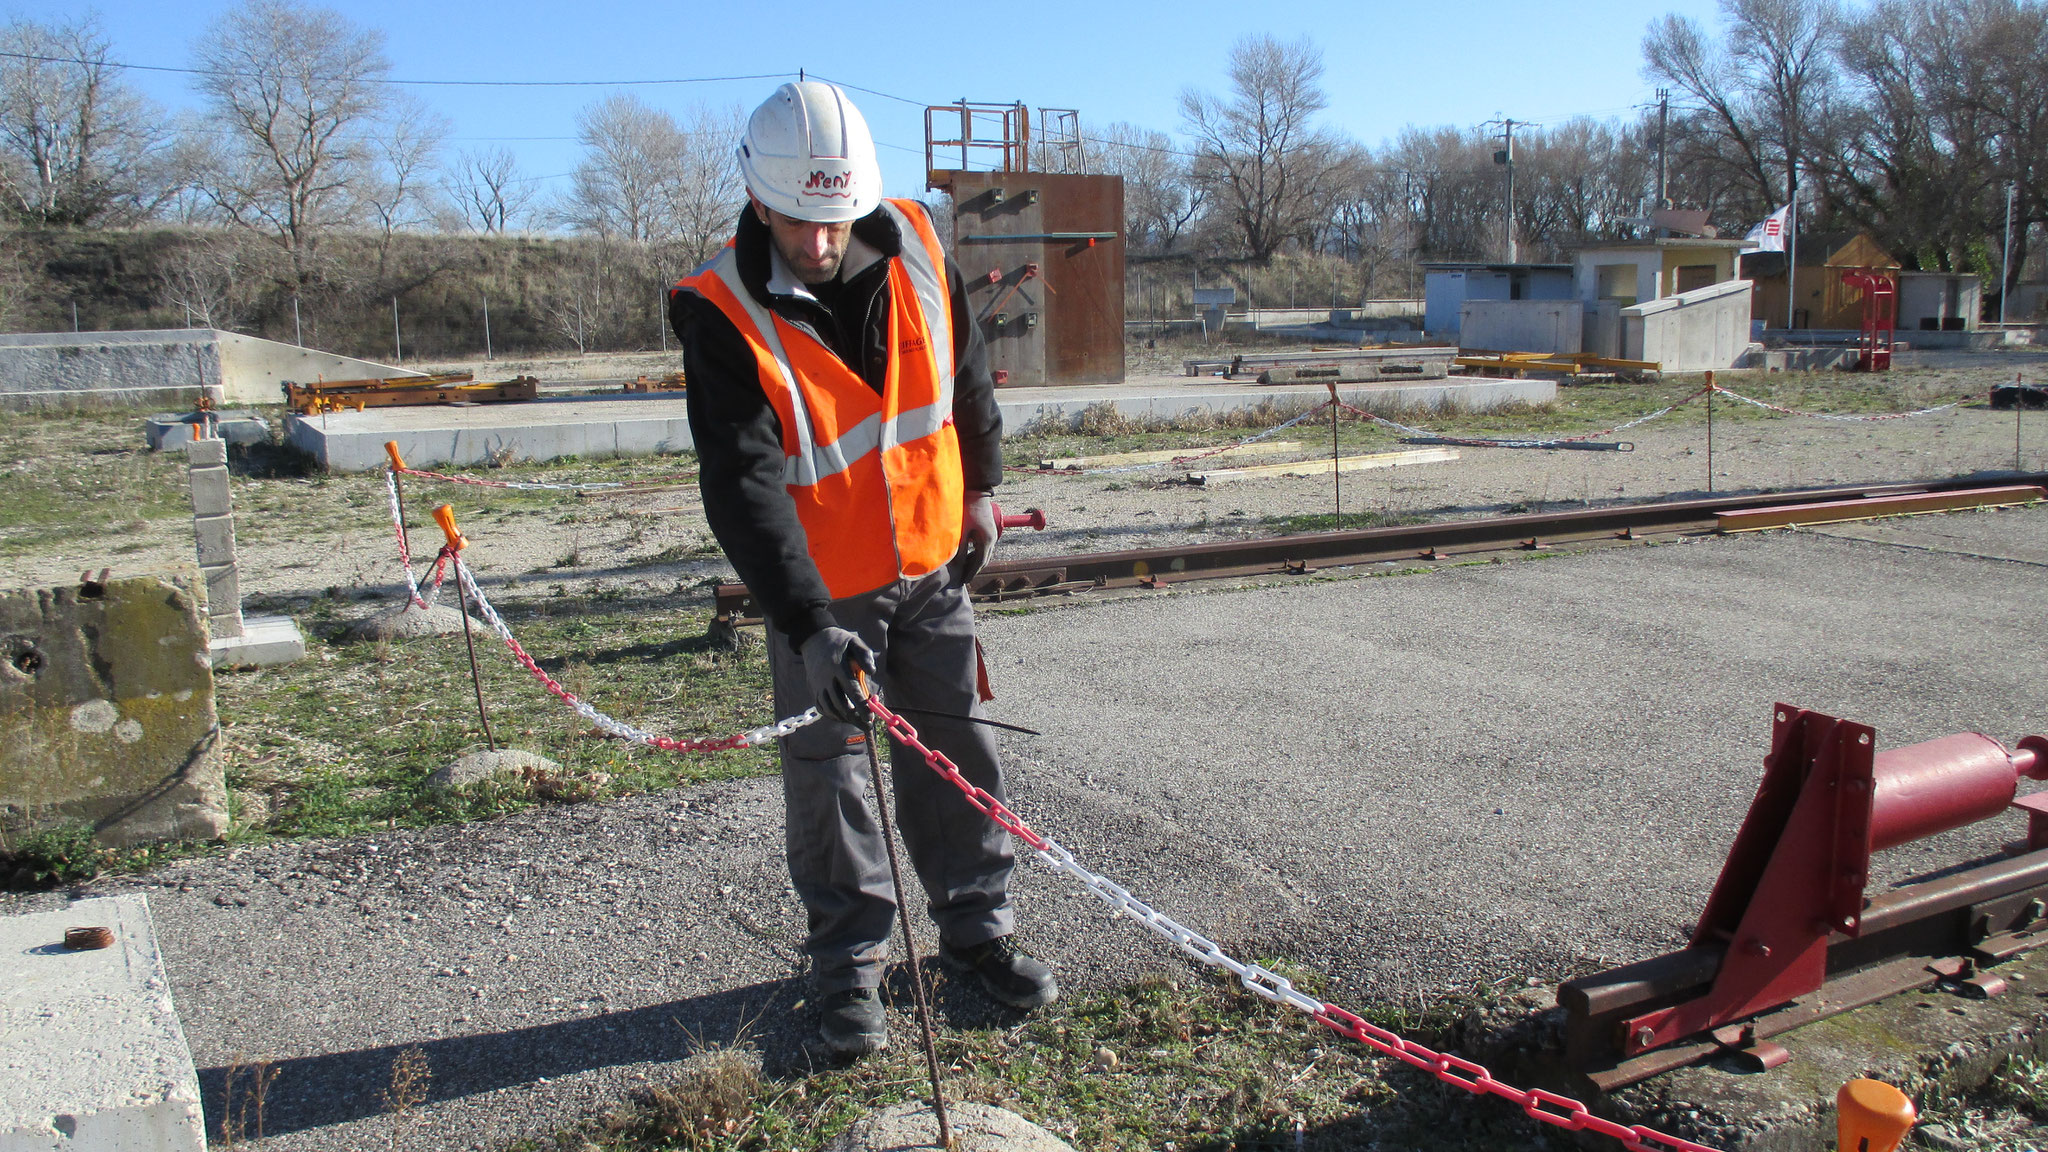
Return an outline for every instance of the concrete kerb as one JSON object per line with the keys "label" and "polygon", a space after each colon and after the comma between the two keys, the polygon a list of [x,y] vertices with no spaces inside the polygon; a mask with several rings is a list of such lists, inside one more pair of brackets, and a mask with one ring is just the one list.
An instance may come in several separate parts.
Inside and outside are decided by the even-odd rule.
{"label": "concrete kerb", "polygon": [[[669,396],[553,397],[523,404],[379,409],[287,418],[286,437],[332,472],[373,471],[386,466],[385,442],[396,442],[403,457],[415,467],[470,466],[565,457],[595,458],[683,451],[694,448],[683,400]],[[1215,416],[1271,405],[1313,407],[1329,397],[1324,387],[1190,382],[1175,376],[1160,381],[1082,387],[1001,389],[996,396],[1007,433],[1078,423],[1087,410],[1104,404],[1129,420],[1168,420],[1197,414]],[[1482,411],[1512,403],[1545,404],[1557,398],[1554,380],[1451,379],[1423,384],[1367,385],[1339,388],[1350,404],[1408,410],[1445,407]]]}
{"label": "concrete kerb", "polygon": [[[0,917],[0,1087],[0,1149],[124,1152],[145,1148],[165,1152],[200,1152],[206,1145],[200,1090],[194,1063],[177,1016],[146,900],[139,894],[79,901],[62,911]],[[86,926],[109,928],[112,946],[87,951],[65,947],[67,929]]]}

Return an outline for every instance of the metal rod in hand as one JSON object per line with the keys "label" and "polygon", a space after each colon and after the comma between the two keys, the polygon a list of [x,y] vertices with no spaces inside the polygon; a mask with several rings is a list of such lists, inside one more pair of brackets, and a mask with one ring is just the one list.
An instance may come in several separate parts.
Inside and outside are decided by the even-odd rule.
{"label": "metal rod in hand", "polygon": [[910,913],[903,884],[901,864],[896,847],[890,804],[881,767],[873,718],[870,712],[864,725],[873,792],[881,830],[887,849],[905,952],[911,974],[916,1010],[928,1072],[932,1088],[934,1108],[938,1126],[938,1144],[943,1149],[952,1149],[953,1139],[944,1100],[926,991],[913,934]]}
{"label": "metal rod in hand", "polygon": [[1711,494],[1714,490],[1714,472],[1713,463],[1714,441],[1714,396],[1716,389],[1713,372],[1709,371],[1704,374],[1707,388],[1706,411],[1707,434],[1706,443],[1706,461],[1707,477],[1706,490]]}
{"label": "metal rod in hand", "polygon": [[496,747],[481,689],[480,673],[474,650],[468,582],[468,573],[460,554],[467,542],[456,527],[452,506],[443,503],[434,509],[433,516],[445,534],[451,562],[455,567],[466,648],[478,712],[488,750],[495,752]]}

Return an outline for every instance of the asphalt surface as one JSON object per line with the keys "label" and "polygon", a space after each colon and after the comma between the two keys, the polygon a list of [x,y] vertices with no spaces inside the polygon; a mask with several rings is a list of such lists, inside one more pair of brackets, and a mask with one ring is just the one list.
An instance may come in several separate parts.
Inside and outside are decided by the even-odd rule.
{"label": "asphalt surface", "polygon": [[[2038,594],[2048,556],[2048,510],[2012,510],[1588,552],[1377,578],[1335,572],[1239,589],[1200,585],[985,617],[997,717],[1044,729],[1042,738],[1004,735],[1019,813],[1156,907],[1249,957],[1282,957],[1329,972],[1338,1002],[1428,996],[1486,981],[1572,975],[1682,944],[1754,790],[1776,701],[1874,724],[1881,748],[1976,729],[2007,740],[2048,728],[2048,679],[2040,675]],[[253,1118],[232,1067],[259,1058],[279,1070],[263,1107],[264,1149],[489,1148],[600,1112],[701,1045],[745,1038],[776,1071],[803,1067],[798,911],[782,870],[779,785],[765,780],[697,786],[615,803],[549,808],[490,823],[243,851],[64,893],[0,896],[0,910],[56,907],[69,895],[146,889],[217,1137],[225,1115]],[[1043,867],[1022,864],[1016,885],[1022,935],[1075,988],[1113,987],[1145,971],[1182,966],[1173,952]],[[1990,850],[2023,827],[2010,817],[1886,854],[1882,878],[1894,880]],[[394,1115],[386,1099],[394,1059],[416,1045],[433,1071],[425,1102]],[[962,1022],[1002,1020],[965,989],[945,989],[941,1009]]]}

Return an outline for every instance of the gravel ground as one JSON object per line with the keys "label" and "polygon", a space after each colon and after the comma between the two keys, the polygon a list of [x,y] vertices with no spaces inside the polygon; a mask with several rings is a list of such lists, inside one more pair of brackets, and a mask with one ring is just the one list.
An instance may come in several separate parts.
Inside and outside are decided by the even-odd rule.
{"label": "gravel ground", "polygon": [[[2048,727],[2048,686],[2036,674],[2034,594],[2048,556],[2048,511],[1930,517],[1895,525],[1617,549],[1376,580],[1333,574],[1242,588],[1216,584],[991,613],[984,624],[1001,717],[1046,729],[1042,739],[1006,736],[1018,809],[1097,868],[1219,942],[1329,970],[1338,1000],[1417,997],[1530,974],[1554,979],[1680,944],[1749,801],[1777,700],[1874,723],[1885,746],[1977,728],[2005,739]],[[598,1112],[700,1045],[747,1037],[776,1069],[801,1068],[799,916],[781,864],[779,786],[767,780],[703,785],[603,805],[551,807],[490,823],[240,851],[63,893],[0,896],[0,910],[50,908],[75,895],[145,889],[218,1133],[230,1068],[259,1058],[282,1070],[265,1106],[265,1149],[490,1148]],[[1345,477],[1346,509],[1456,516],[1705,491],[1700,429],[1659,423],[1634,432],[1635,453],[1468,450],[1457,463]],[[1737,490],[1997,473],[2012,466],[2012,414],[1967,408],[1925,419],[1846,425],[1787,419],[1729,425],[1716,447],[1716,489]],[[1208,489],[1121,477],[1017,475],[1003,502],[1047,508],[1056,528],[1005,539],[1010,557],[1235,537],[1262,517],[1328,511],[1328,480],[1258,480]],[[576,522],[510,521],[477,535],[471,558],[488,579],[525,576],[568,550],[601,559],[525,581],[661,592],[722,573],[718,562],[635,563],[702,531],[693,491],[606,500]],[[1073,987],[1106,988],[1179,961],[1061,879],[1027,864],[1017,884],[1024,931]],[[380,485],[359,528],[244,550],[244,588],[294,598],[336,585],[387,596],[394,585]],[[395,1057],[417,1045],[434,1071],[429,1101],[394,1118],[381,1101]],[[1993,847],[2003,825],[1891,853],[1894,878]],[[1925,367],[1930,387],[1980,388],[2035,360],[1978,356]],[[62,553],[23,561],[23,580],[68,579],[97,558]],[[188,557],[191,542],[172,531],[129,564]],[[2030,423],[2027,468],[2048,467],[2048,418]],[[948,1009],[972,1018],[978,1002],[953,995]]]}
{"label": "gravel ground", "polygon": [[[1426,574],[1164,592],[990,616],[985,628],[1001,717],[1046,728],[1043,738],[1005,736],[1019,812],[1142,897],[1247,956],[1283,956],[1332,973],[1334,999],[1411,998],[1527,974],[1553,979],[1680,944],[1752,793],[1776,700],[1872,722],[1886,746],[1977,728],[2007,739],[2048,726],[2048,687],[2036,674],[2034,595],[2048,554],[2048,511],[2000,511],[1920,519],[1889,526],[1596,550],[1537,561],[1451,566]],[[801,919],[782,872],[777,784],[762,780],[697,786],[605,805],[546,808],[490,823],[242,851],[63,893],[0,897],[0,909],[48,909],[71,896],[141,887],[150,896],[175,993],[218,1123],[228,1069],[244,1058],[274,1061],[262,1148],[305,1149],[492,1147],[599,1111],[700,1044],[748,1036],[778,1069],[801,1068],[796,946]],[[1027,864],[1017,883],[1022,931],[1075,988],[1108,988],[1179,961],[1066,881]],[[1890,853],[1888,879],[1950,863],[2014,833],[2009,821]],[[418,1045],[434,1073],[428,1102],[395,1118],[380,1103],[394,1058]]]}

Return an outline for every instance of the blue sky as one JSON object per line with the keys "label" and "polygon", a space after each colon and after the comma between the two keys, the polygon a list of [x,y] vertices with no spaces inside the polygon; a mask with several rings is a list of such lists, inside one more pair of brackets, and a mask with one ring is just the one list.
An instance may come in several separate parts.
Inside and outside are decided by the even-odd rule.
{"label": "blue sky", "polygon": [[[348,0],[329,6],[384,34],[395,79],[605,81],[809,72],[924,103],[958,100],[1080,109],[1084,129],[1122,120],[1178,134],[1177,95],[1186,87],[1222,92],[1228,48],[1241,35],[1312,36],[1326,53],[1327,124],[1374,145],[1408,125],[1475,125],[1503,114],[1543,124],[1577,115],[1624,116],[1653,95],[1641,72],[1640,41],[1651,20],[1673,10],[1715,24],[1714,0],[1679,0],[1653,7],[1613,0],[1374,4],[1221,2],[1111,4],[1058,0],[976,5],[950,3],[640,4],[522,0]],[[422,87],[411,89],[453,121],[454,148],[499,143],[514,150],[529,176],[564,174],[575,166],[574,114],[615,88],[581,87]],[[121,62],[176,67],[190,63],[191,45],[230,4],[220,0],[101,0],[97,3],[0,1],[0,11],[34,19],[96,11]],[[856,92],[877,136],[890,195],[922,192],[923,113],[910,104]],[[681,111],[696,102],[752,108],[778,79],[635,87],[651,103]],[[131,71],[136,86],[174,110],[195,105],[189,76]]]}

